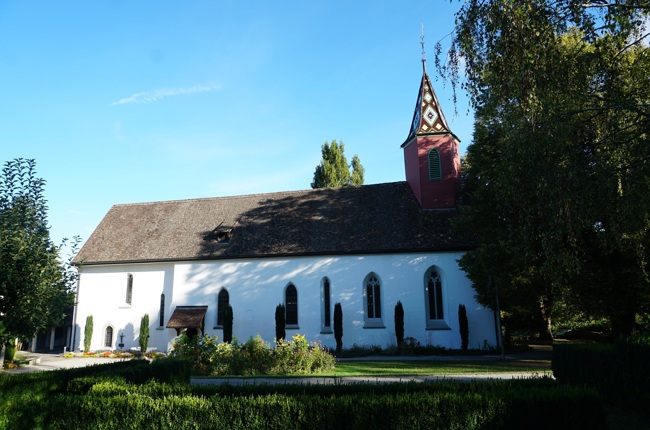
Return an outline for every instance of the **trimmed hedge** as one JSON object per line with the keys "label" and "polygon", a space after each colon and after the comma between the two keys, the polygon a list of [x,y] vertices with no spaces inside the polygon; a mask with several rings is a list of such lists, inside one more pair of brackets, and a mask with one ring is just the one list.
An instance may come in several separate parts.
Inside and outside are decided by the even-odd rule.
{"label": "trimmed hedge", "polygon": [[196,386],[177,382],[185,379],[187,365],[173,360],[161,360],[150,365],[137,361],[28,375],[9,375],[0,379],[0,428],[61,429],[186,429],[322,428],[327,429],[407,429],[420,428],[443,429],[543,429],[604,428],[604,414],[597,392],[558,384],[550,378],[504,381],[485,381],[466,383],[447,381],[424,383],[337,385],[248,385],[240,387],[226,385]]}
{"label": "trimmed hedge", "polygon": [[650,416],[650,411],[647,406],[650,402],[650,392],[648,388],[650,384],[650,346],[631,341],[620,341],[615,344],[555,344],[553,348],[552,369],[555,377],[560,383],[583,387],[590,387],[596,389],[609,403],[641,414],[645,416]]}
{"label": "trimmed hedge", "polygon": [[[120,389],[112,382],[91,390],[84,396],[78,395],[58,396],[49,403],[43,422],[48,422],[47,429],[140,429],[145,428],[168,429],[188,428],[203,429],[260,429],[275,428],[298,429],[304,428],[337,429],[407,429],[420,428],[443,429],[545,429],[604,428],[604,417],[597,394],[574,388],[476,392],[422,391],[390,395],[378,393],[336,395],[326,396],[303,394],[288,395],[279,393],[256,396],[215,396],[209,397],[185,395],[172,389],[166,396],[150,396],[139,390]],[[145,390],[171,389],[148,386]]]}

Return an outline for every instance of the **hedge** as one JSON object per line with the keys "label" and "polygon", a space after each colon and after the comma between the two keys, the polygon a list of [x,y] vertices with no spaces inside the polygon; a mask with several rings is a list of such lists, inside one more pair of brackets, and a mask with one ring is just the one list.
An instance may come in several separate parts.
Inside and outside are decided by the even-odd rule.
{"label": "hedge", "polygon": [[645,416],[650,416],[650,411],[647,406],[650,402],[650,365],[650,345],[629,341],[620,341],[615,344],[555,344],[553,349],[552,368],[555,377],[560,383],[583,387],[590,387],[596,389],[608,403],[639,413]]}
{"label": "hedge", "polygon": [[[598,395],[593,391],[559,385],[549,378],[522,380],[463,383],[455,381],[424,383],[336,385],[303,385],[192,386],[186,383],[159,381],[154,377],[143,383],[144,376],[132,377],[136,369],[149,374],[157,366],[138,364],[116,368],[114,374],[98,367],[93,375],[71,369],[73,377],[56,372],[47,372],[38,377],[24,378],[22,388],[15,387],[9,390],[0,414],[0,428],[69,429],[186,429],[322,428],[327,429],[407,429],[420,428],[443,429],[536,429],[603,428],[605,419]],[[174,374],[175,368],[162,360],[160,366]],[[173,381],[182,378],[168,374],[161,378]],[[5,382],[13,382],[10,376],[0,387],[5,393]],[[57,373],[60,378],[50,378]]]}

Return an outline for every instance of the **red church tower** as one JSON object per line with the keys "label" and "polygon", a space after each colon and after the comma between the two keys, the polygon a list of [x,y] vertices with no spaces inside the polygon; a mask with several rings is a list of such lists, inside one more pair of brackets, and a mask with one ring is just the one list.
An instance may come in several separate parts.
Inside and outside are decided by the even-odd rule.
{"label": "red church tower", "polygon": [[442,209],[455,207],[460,183],[460,158],[458,150],[459,140],[450,130],[436,96],[427,73],[423,46],[423,74],[411,127],[408,137],[403,144],[406,179],[423,209]]}

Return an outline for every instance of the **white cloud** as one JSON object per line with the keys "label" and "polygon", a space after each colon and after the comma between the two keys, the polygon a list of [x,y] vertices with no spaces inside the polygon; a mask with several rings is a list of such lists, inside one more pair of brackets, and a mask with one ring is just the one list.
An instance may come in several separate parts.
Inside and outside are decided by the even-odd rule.
{"label": "white cloud", "polygon": [[221,89],[221,85],[196,85],[198,86],[175,88],[165,88],[149,91],[136,93],[112,103],[112,105],[119,105],[137,103],[152,103],[171,96],[185,95],[217,91]]}

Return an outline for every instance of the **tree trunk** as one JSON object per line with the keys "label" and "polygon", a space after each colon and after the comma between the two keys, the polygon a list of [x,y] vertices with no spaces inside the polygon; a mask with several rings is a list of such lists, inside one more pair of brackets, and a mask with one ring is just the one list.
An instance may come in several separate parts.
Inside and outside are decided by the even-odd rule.
{"label": "tree trunk", "polygon": [[550,300],[547,298],[541,298],[539,301],[539,329],[538,327],[539,335],[539,339],[542,340],[552,341],[553,339],[552,331],[551,326],[551,309]]}

